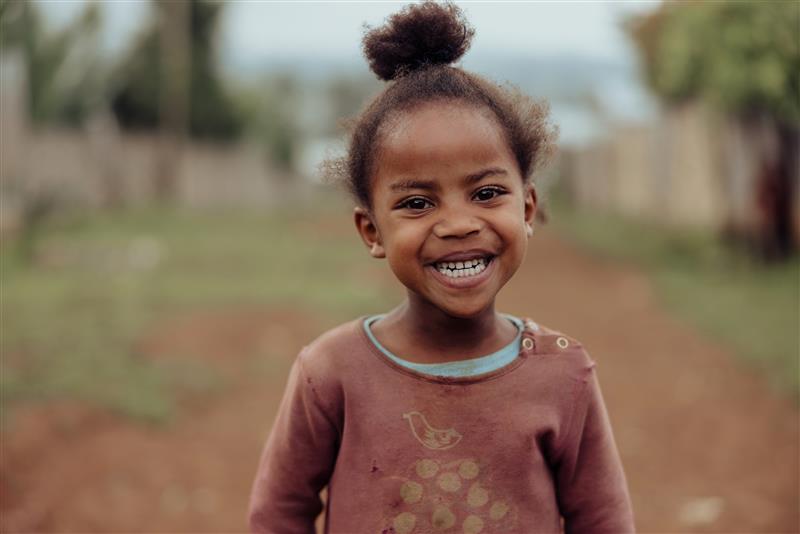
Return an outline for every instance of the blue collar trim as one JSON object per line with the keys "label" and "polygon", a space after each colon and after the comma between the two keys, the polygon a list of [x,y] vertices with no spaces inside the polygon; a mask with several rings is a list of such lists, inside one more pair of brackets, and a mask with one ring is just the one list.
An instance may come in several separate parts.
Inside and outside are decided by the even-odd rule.
{"label": "blue collar trim", "polygon": [[444,363],[428,364],[415,363],[401,358],[388,351],[375,337],[370,328],[371,324],[385,316],[381,314],[368,317],[363,321],[363,327],[370,340],[382,353],[395,362],[400,365],[420,373],[437,376],[460,377],[474,376],[490,372],[500,368],[514,361],[519,354],[520,350],[522,334],[524,327],[523,323],[519,318],[504,314],[518,329],[517,335],[513,341],[494,353],[480,357]]}

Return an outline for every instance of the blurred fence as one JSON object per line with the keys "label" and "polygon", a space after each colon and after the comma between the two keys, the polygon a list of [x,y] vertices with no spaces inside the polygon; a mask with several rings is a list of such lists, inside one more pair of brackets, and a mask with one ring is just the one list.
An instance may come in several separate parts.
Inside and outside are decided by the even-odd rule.
{"label": "blurred fence", "polygon": [[[761,187],[772,155],[777,153],[777,143],[772,130],[755,122],[746,126],[741,123],[711,112],[701,104],[687,104],[681,107],[667,108],[654,123],[612,127],[604,139],[582,148],[567,149],[562,152],[563,177],[571,197],[579,206],[620,213],[634,218],[647,219],[678,226],[702,226],[742,236],[756,237],[762,232],[769,216]],[[796,187],[793,220],[796,235],[800,235],[800,188]]]}
{"label": "blurred fence", "polygon": [[[20,55],[5,52],[0,58],[0,196],[0,234],[15,233],[32,217],[31,213],[63,210],[129,207],[152,203],[158,198],[157,182],[163,137],[156,133],[134,134],[121,131],[110,112],[97,113],[80,129],[33,126],[28,119],[27,89]],[[173,201],[176,206],[197,207],[267,206],[282,200],[274,194],[276,188],[289,181],[290,176],[273,165],[266,149],[255,141],[224,144],[192,141],[181,143],[174,174],[175,188]]]}
{"label": "blurred fence", "polygon": [[[0,156],[3,160],[2,194],[0,198],[0,232],[12,232],[23,224],[24,212],[32,203],[43,202],[65,208],[93,208],[133,206],[151,203],[155,197],[155,181],[159,136],[123,135],[100,125],[83,132],[71,130],[50,130],[30,132],[23,136],[4,136]],[[225,146],[193,143],[183,147],[177,172],[175,205],[193,207],[265,206],[277,201],[271,193],[280,181],[271,170],[263,151],[258,145],[246,144]]]}

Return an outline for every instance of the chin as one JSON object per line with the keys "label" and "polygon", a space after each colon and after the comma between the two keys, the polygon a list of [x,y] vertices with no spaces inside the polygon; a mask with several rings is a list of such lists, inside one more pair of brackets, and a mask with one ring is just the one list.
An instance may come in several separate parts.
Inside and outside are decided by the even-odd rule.
{"label": "chin", "polygon": [[479,317],[489,309],[492,307],[492,302],[488,303],[475,304],[474,306],[438,306],[441,311],[452,317],[463,319],[473,319]]}

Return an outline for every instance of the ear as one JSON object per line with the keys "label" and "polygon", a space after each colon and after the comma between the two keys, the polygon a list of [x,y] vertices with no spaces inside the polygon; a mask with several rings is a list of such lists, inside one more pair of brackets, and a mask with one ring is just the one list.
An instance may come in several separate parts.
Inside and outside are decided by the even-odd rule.
{"label": "ear", "polygon": [[371,256],[375,258],[385,258],[385,251],[383,247],[381,237],[377,227],[374,222],[370,213],[365,209],[357,206],[354,210],[354,221],[358,232],[364,242],[368,248]]}
{"label": "ear", "polygon": [[524,195],[525,193],[524,204],[524,216],[526,231],[529,238],[533,233],[533,224],[536,215],[538,202],[535,187],[533,183],[525,184]]}

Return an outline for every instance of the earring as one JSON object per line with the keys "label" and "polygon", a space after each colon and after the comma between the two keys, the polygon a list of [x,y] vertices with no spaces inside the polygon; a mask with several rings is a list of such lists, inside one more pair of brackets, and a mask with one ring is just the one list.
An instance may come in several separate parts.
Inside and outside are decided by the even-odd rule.
{"label": "earring", "polygon": [[530,224],[526,224],[526,232],[528,237],[531,237],[533,234],[534,230],[532,225]]}

